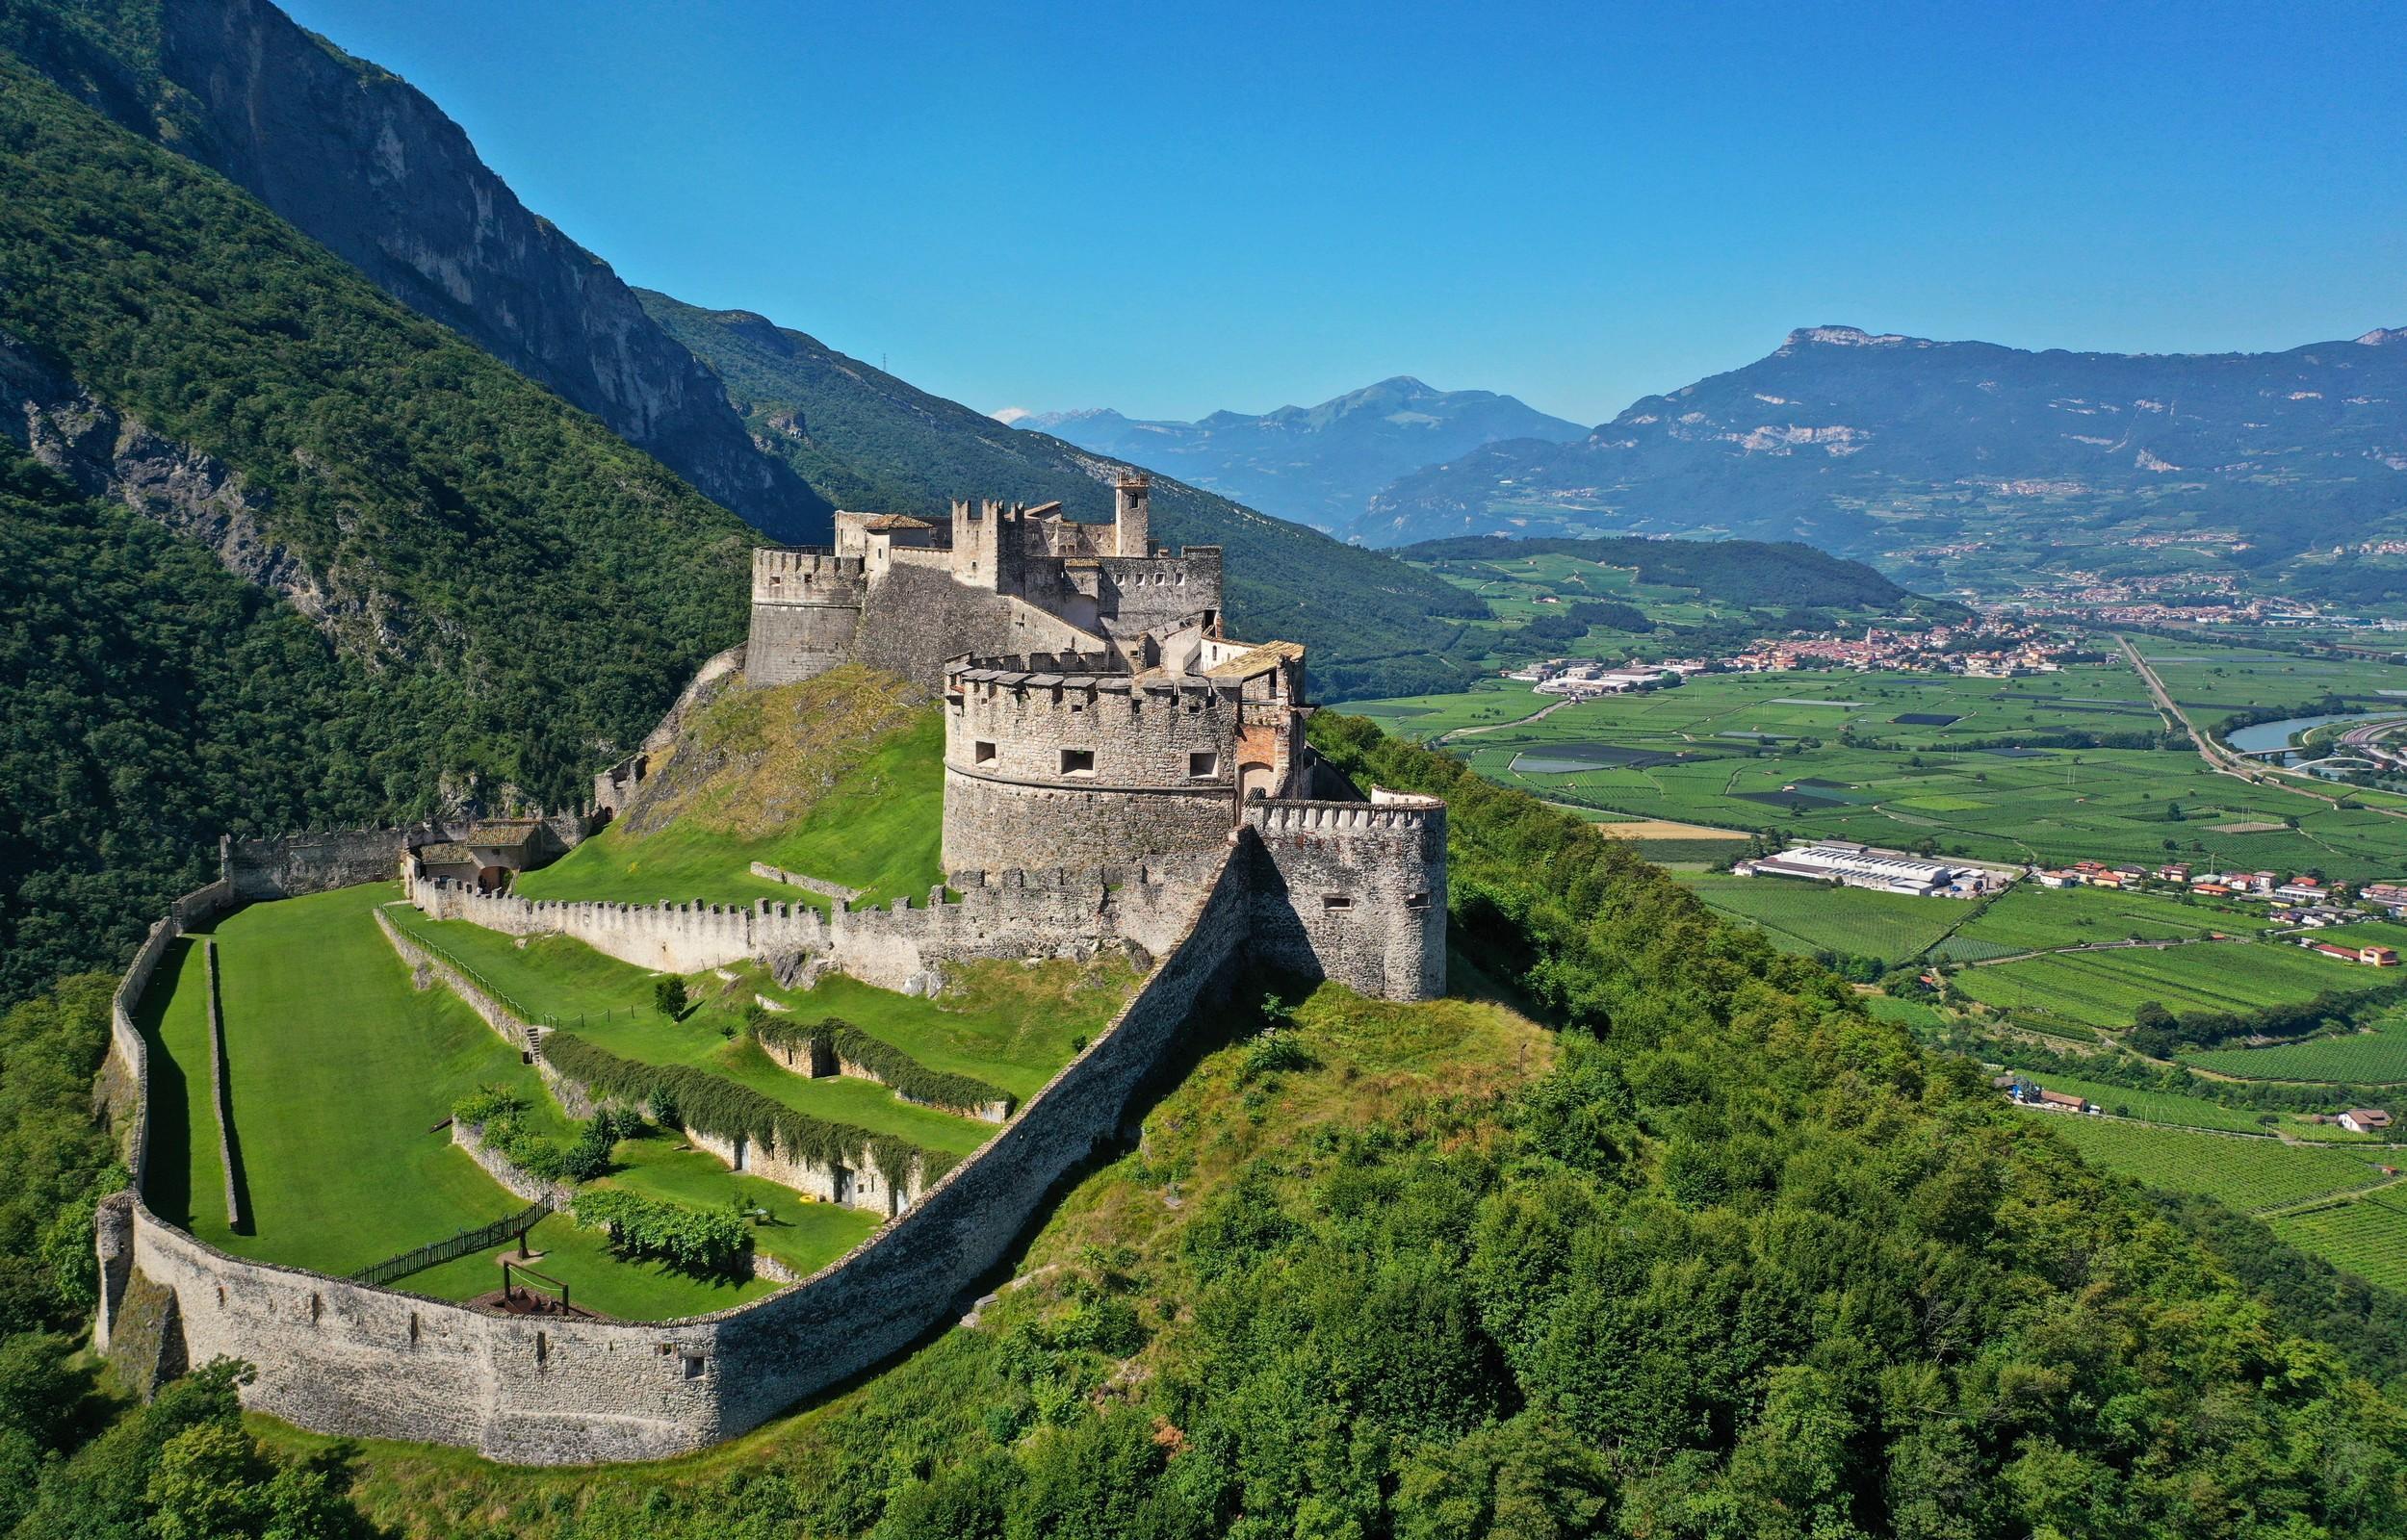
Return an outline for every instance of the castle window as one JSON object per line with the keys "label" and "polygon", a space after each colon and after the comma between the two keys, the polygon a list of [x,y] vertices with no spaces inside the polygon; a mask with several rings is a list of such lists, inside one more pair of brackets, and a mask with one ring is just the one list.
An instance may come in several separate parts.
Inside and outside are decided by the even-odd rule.
{"label": "castle window", "polygon": [[1431,904],[1431,895],[1425,891],[1408,895],[1405,907],[1410,911],[1427,911]]}
{"label": "castle window", "polygon": [[1217,777],[1217,754],[1213,752],[1193,752],[1188,755],[1188,775],[1190,779],[1206,780]]}
{"label": "castle window", "polygon": [[705,1372],[706,1358],[703,1354],[687,1353],[683,1356],[684,1378],[693,1379],[702,1377]]}
{"label": "castle window", "polygon": [[997,761],[997,748],[996,742],[985,740],[975,740],[973,744],[973,758],[976,765],[991,766]]}
{"label": "castle window", "polygon": [[1345,894],[1325,894],[1324,899],[1324,911],[1349,911],[1353,905],[1352,896]]}
{"label": "castle window", "polygon": [[1060,752],[1060,762],[1061,774],[1065,776],[1092,778],[1095,772],[1095,756],[1093,751],[1065,749]]}

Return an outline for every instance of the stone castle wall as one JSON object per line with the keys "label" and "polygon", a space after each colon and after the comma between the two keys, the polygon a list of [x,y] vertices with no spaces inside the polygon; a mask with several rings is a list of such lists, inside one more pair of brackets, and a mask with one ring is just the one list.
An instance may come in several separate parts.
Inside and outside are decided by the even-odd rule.
{"label": "stone castle wall", "polygon": [[943,851],[947,869],[1119,865],[1213,847],[1236,822],[1237,739],[1243,728],[1238,690],[1174,676],[1114,673],[1103,658],[1020,654],[984,666],[957,665],[947,673]]}
{"label": "stone castle wall", "polygon": [[853,658],[931,688],[941,683],[946,661],[964,653],[1002,653],[1100,648],[1100,638],[1074,627],[1032,603],[1008,594],[968,586],[942,571],[921,565],[897,563],[870,588]]}
{"label": "stone castle wall", "polygon": [[[253,1362],[260,1376],[242,1393],[246,1406],[323,1433],[447,1442],[506,1461],[544,1464],[652,1458],[692,1450],[733,1435],[876,1364],[930,1329],[1000,1261],[1057,1182],[1113,1135],[1200,1003],[1227,988],[1250,922],[1250,899],[1226,860],[1187,915],[1183,942],[1157,963],[1115,1020],[984,1146],[848,1255],[801,1283],[736,1311],[680,1322],[641,1323],[507,1317],[220,1252],[149,1214],[136,1190],[108,1199],[98,1226],[104,1283],[100,1342],[127,1298],[168,1294],[185,1363],[224,1355]],[[234,901],[223,883],[190,898],[154,931],[120,988],[111,1045],[136,1086],[146,1085],[146,1057],[129,1013],[177,928]],[[146,1103],[127,1130],[128,1159],[140,1182],[146,1140]]]}
{"label": "stone castle wall", "polygon": [[855,909],[841,900],[826,915],[808,906],[763,899],[748,907],[692,904],[632,905],[583,901],[536,901],[424,877],[411,862],[403,894],[431,919],[460,919],[513,936],[566,935],[639,967],[685,973],[800,953],[824,958],[841,972],[879,988],[903,990],[941,962],[1049,954],[1088,955],[1098,946],[1126,941],[1157,958],[1177,945],[1194,897],[1224,853],[1214,850],[1180,860],[1086,871],[956,873],[951,893],[940,886],[918,908],[898,899],[886,906]]}
{"label": "stone castle wall", "polygon": [[363,829],[254,839],[220,838],[221,871],[237,894],[246,899],[268,899],[298,896],[393,878],[404,842],[404,832],[393,829]]}
{"label": "stone castle wall", "polygon": [[781,684],[814,677],[843,660],[853,645],[869,585],[862,558],[803,550],[759,549],[753,554],[751,630],[746,652],[746,676],[757,684]]}
{"label": "stone castle wall", "polygon": [[1437,800],[1375,792],[1371,803],[1286,801],[1248,803],[1244,811],[1255,861],[1251,878],[1253,947],[1261,962],[1289,970],[1336,980],[1368,996],[1394,999],[1431,999],[1444,991],[1447,891],[1444,804]]}

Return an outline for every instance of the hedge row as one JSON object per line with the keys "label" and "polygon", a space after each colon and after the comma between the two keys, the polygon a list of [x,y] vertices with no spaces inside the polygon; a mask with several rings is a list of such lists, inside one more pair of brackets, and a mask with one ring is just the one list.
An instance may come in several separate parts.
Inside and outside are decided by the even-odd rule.
{"label": "hedge row", "polygon": [[526,1126],[529,1104],[517,1091],[504,1086],[486,1086],[456,1102],[452,1110],[454,1121],[479,1128],[484,1144],[522,1170],[541,1181],[585,1182],[606,1172],[617,1140],[633,1132],[624,1116],[607,1109],[581,1128],[575,1142],[565,1145]]}
{"label": "hedge row", "polygon": [[955,1161],[899,1138],[816,1117],[788,1107],[745,1086],[691,1066],[651,1065],[624,1059],[566,1031],[554,1031],[543,1038],[542,1057],[562,1075],[582,1084],[595,1098],[648,1109],[654,1119],[717,1138],[772,1145],[785,1156],[832,1168],[841,1165],[859,1168],[864,1152],[890,1183],[904,1187],[916,1163],[925,1181],[932,1182]]}
{"label": "hedge row", "polygon": [[1016,1099],[997,1087],[970,1076],[930,1069],[906,1053],[839,1017],[813,1023],[767,1021],[757,1024],[756,1035],[764,1047],[783,1049],[825,1048],[846,1063],[857,1065],[904,1097],[942,1108],[966,1110],[995,1102],[1002,1102],[1007,1116],[1016,1107]]}
{"label": "hedge row", "polygon": [[753,1247],[752,1230],[734,1210],[708,1210],[671,1200],[654,1198],[618,1189],[597,1189],[579,1194],[572,1210],[578,1223],[587,1228],[604,1229],[620,1247],[633,1253],[661,1256],[674,1265],[696,1272],[720,1273],[736,1271],[738,1261]]}

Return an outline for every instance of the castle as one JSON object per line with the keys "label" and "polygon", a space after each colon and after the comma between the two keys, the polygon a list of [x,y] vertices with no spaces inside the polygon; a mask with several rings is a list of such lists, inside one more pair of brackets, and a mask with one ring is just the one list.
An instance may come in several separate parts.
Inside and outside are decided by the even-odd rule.
{"label": "castle", "polygon": [[[245,1404],[323,1433],[451,1442],[503,1460],[548,1464],[657,1457],[706,1447],[868,1369],[946,1320],[1006,1256],[1054,1185],[1120,1134],[1195,1018],[1255,967],[1341,982],[1369,996],[1418,1001],[1444,991],[1446,954],[1445,808],[1439,800],[1358,788],[1309,747],[1304,648],[1225,635],[1218,549],[1152,550],[1144,477],[1123,478],[1111,526],[1068,523],[1057,508],[955,503],[950,522],[841,512],[832,549],[756,552],[748,641],[708,662],[642,749],[595,777],[593,810],[509,828],[480,823],[221,843],[219,880],[180,899],[152,931],[116,992],[106,1087],[133,1186],[104,1201],[95,1227],[102,1287],[95,1341],[137,1387],[222,1353],[257,1366]],[[861,1156],[684,1132],[730,1167],[881,1216],[880,1226],[844,1257],[747,1305],[684,1321],[516,1317],[219,1251],[151,1212],[142,1196],[150,1137],[149,1051],[133,1014],[174,937],[243,903],[371,881],[400,873],[404,898],[427,914],[522,936],[558,933],[640,966],[688,973],[753,959],[912,992],[940,988],[951,962],[1127,950],[1144,970],[1122,1010],[1031,1097],[980,1112],[997,1130],[960,1163],[885,1170]],[[634,795],[690,705],[710,689],[800,681],[848,660],[879,665],[938,692],[945,722],[942,855],[947,877],[920,902],[734,905],[531,901],[506,891],[508,870],[539,845],[572,846]],[[379,929],[421,987],[451,988],[534,1065],[565,1108],[586,1114],[602,1100],[545,1057],[545,1033],[377,915]],[[548,1205],[554,1194],[463,1127],[452,1135],[506,1188]]]}

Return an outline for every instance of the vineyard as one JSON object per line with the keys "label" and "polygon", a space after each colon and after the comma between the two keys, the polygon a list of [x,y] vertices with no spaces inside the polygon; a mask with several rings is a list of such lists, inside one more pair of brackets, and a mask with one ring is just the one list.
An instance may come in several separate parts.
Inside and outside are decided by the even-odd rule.
{"label": "vineyard", "polygon": [[2310,999],[2322,991],[2364,989],[2394,982],[2390,975],[2278,944],[2203,942],[2161,949],[2138,948],[2047,956],[1962,971],[1954,986],[1968,998],[1994,1006],[2049,1012],[2069,1020],[2110,1029],[2127,1027],[2137,1005],[2153,1000],[2173,1011],[2241,1013],[2263,1006]]}
{"label": "vineyard", "polygon": [[1833,887],[1783,879],[1701,876],[1682,880],[1717,911],[1755,923],[1785,950],[1807,952],[1832,951],[1900,962],[1920,955],[1954,925],[1968,918],[1972,907],[1964,901],[1945,898],[1924,898],[1848,887]]}
{"label": "vineyard", "polygon": [[2082,1096],[2111,1114],[2156,1123],[2253,1134],[2269,1133],[2269,1127],[2257,1121],[2262,1115],[2255,1110],[2229,1108],[2179,1092],[2140,1089],[2105,1083],[2084,1081],[2051,1073],[2030,1077],[2046,1089]]}
{"label": "vineyard", "polygon": [[2373,1283],[2394,1289],[2407,1289],[2407,1206],[2388,1192],[2274,1219],[2268,1222],[2284,1241]]}
{"label": "vineyard", "polygon": [[2275,1141],[2161,1127],[2075,1115],[2035,1113],[2097,1166],[2168,1191],[2197,1194],[2247,1212],[2277,1208],[2370,1187],[2386,1179],[2371,1161],[2333,1148],[2298,1148]]}
{"label": "vineyard", "polygon": [[1948,956],[1967,959],[2131,939],[2157,940],[2202,937],[2212,933],[2247,934],[2263,930],[2269,923],[2264,915],[2219,910],[2151,894],[2082,887],[2052,890],[2025,883],[1994,900],[1952,937],[1946,948]]}
{"label": "vineyard", "polygon": [[2184,1062],[2201,1068],[2243,1078],[2366,1085],[2407,1083],[2407,1020],[2392,1020],[2374,1030],[2336,1038],[2265,1047],[2212,1051],[2183,1055]]}

